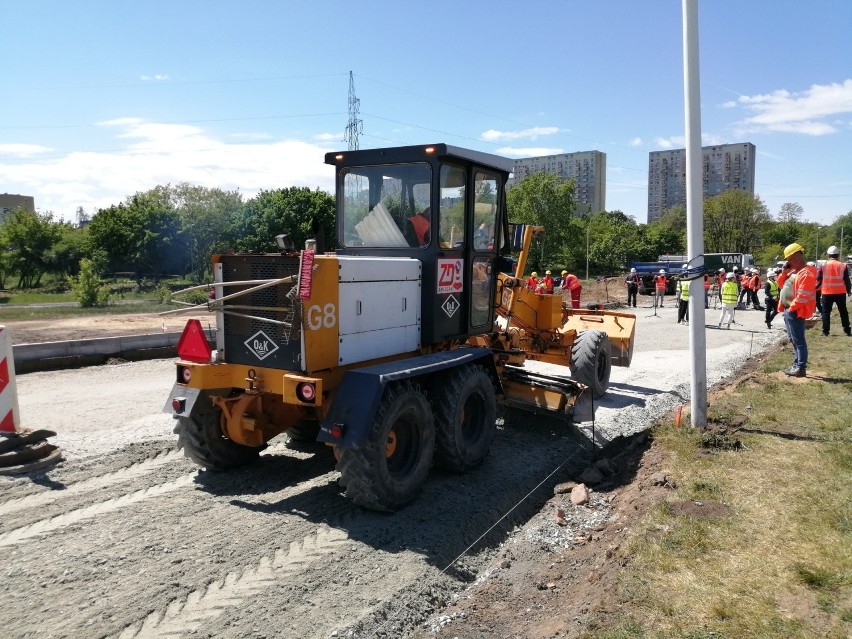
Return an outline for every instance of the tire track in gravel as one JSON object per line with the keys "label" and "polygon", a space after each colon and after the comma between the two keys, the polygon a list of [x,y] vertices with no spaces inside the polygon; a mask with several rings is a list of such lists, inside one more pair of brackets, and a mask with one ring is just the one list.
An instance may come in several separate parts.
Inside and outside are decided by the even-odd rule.
{"label": "tire track in gravel", "polygon": [[192,486],[195,476],[194,472],[176,480],[141,490],[78,509],[0,534],[0,547],[12,546],[61,529],[82,521],[86,520],[150,499]]}
{"label": "tire track in gravel", "polygon": [[156,611],[148,615],[142,622],[131,625],[117,635],[118,639],[137,639],[178,637],[197,631],[201,625],[223,614],[228,607],[240,606],[247,600],[253,599],[280,579],[300,571],[326,557],[333,551],[342,547],[348,542],[348,534],[343,530],[321,524],[318,530],[298,541],[292,541],[287,550],[278,549],[272,557],[263,557],[253,567],[227,573],[225,577],[211,583],[205,588],[193,591],[185,599],[172,601],[164,612]]}
{"label": "tire track in gravel", "polygon": [[134,480],[154,471],[167,464],[181,461],[184,457],[179,451],[173,451],[149,460],[141,462],[120,470],[84,480],[69,486],[62,490],[53,490],[10,500],[0,503],[0,517],[30,508],[41,507],[59,500],[102,489],[116,484]]}

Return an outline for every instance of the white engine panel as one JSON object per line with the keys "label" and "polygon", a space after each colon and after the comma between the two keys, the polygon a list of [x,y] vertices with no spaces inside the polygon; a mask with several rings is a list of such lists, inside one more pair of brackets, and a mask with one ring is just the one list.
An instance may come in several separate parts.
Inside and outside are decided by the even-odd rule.
{"label": "white engine panel", "polygon": [[420,346],[421,298],[421,263],[417,260],[406,258],[391,258],[353,257],[339,256],[339,352],[340,364],[345,365],[396,354],[415,351]]}

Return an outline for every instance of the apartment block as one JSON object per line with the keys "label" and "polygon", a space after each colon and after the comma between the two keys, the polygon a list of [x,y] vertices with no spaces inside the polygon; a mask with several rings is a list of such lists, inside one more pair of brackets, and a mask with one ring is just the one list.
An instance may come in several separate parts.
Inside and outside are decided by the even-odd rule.
{"label": "apartment block", "polygon": [[0,224],[4,221],[8,213],[19,208],[31,212],[35,212],[34,197],[4,193],[0,195]]}
{"label": "apartment block", "polygon": [[575,196],[578,214],[605,210],[606,168],[606,154],[599,151],[585,151],[570,153],[516,159],[513,174],[509,181],[510,186],[535,173],[544,172],[557,175],[566,180],[574,179],[576,187]]}
{"label": "apartment block", "polygon": [[[751,143],[739,143],[702,147],[703,162],[702,169],[703,199],[732,190],[743,190],[754,196],[755,172],[755,145]],[[686,205],[686,149],[656,151],[649,153],[648,190],[648,223],[658,219],[666,210],[678,204]]]}

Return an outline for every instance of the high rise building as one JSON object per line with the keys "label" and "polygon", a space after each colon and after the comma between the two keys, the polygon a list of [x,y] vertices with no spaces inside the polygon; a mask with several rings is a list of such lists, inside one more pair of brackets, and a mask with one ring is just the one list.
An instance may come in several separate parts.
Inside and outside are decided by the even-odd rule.
{"label": "high rise building", "polygon": [[[743,190],[754,196],[755,170],[755,145],[750,143],[738,143],[722,145],[702,147],[703,162],[702,177],[704,199],[732,190]],[[678,204],[686,205],[686,149],[656,151],[649,153],[648,192],[648,223],[658,219],[666,210]]]}
{"label": "high rise building", "polygon": [[535,173],[544,172],[557,175],[566,180],[573,178],[575,182],[575,198],[578,213],[592,212],[605,210],[606,166],[606,154],[599,151],[578,152],[516,159],[512,176],[509,181],[510,186]]}
{"label": "high rise building", "polygon": [[0,224],[4,221],[8,213],[17,209],[22,209],[29,212],[35,212],[34,202],[34,198],[30,196],[4,193],[0,195]]}

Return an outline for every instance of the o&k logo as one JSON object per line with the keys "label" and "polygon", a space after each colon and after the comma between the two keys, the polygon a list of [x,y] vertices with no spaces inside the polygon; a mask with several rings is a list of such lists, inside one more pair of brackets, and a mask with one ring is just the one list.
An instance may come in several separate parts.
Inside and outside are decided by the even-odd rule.
{"label": "o&k logo", "polygon": [[247,339],[244,343],[249,350],[261,361],[279,349],[278,345],[262,331],[259,331]]}

